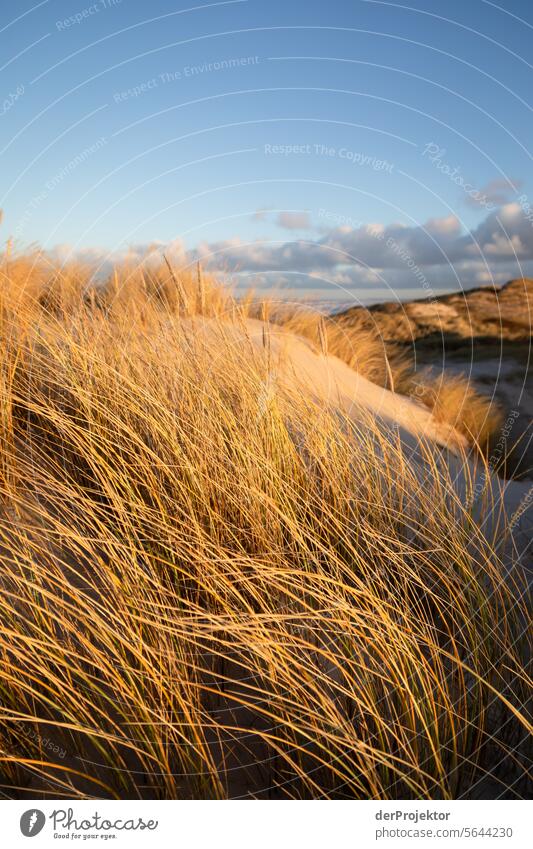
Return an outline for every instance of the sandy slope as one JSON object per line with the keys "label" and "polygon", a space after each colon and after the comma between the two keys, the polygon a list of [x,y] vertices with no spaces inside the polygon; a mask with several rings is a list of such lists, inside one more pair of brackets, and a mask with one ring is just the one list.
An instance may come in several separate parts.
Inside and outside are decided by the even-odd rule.
{"label": "sandy slope", "polygon": [[378,386],[359,374],[335,356],[317,353],[308,341],[273,325],[264,325],[262,321],[248,320],[246,325],[250,340],[259,348],[263,348],[267,337],[278,381],[301,386],[319,401],[338,407],[356,421],[363,421],[365,413],[371,413],[385,425],[399,432],[405,445],[413,448],[420,438],[431,440],[442,446],[452,449],[467,448],[466,439],[449,425],[436,422],[426,407],[410,399]]}
{"label": "sandy slope", "polygon": [[[434,469],[429,471],[421,450],[421,443],[431,443],[443,450],[437,452],[438,464],[444,473],[450,472],[454,488],[466,505],[471,497],[471,491],[480,492],[488,480],[492,491],[493,503],[489,510],[485,498],[475,498],[469,508],[490,536],[509,522],[513,531],[505,543],[504,559],[516,561],[518,556],[524,567],[531,568],[530,553],[533,523],[533,494],[531,482],[503,481],[489,471],[489,475],[474,457],[466,457],[467,444],[465,438],[450,426],[436,422],[427,408],[410,399],[373,384],[336,357],[317,353],[308,341],[278,327],[255,320],[248,320],[240,326],[234,323],[224,326],[224,333],[229,335],[232,345],[252,345],[260,350],[269,350],[273,391],[279,386],[304,388],[317,403],[323,403],[348,415],[354,422],[364,425],[370,414],[380,422],[384,432],[397,442],[398,436],[406,455],[416,470],[422,486]],[[211,321],[199,320],[205,332],[220,332],[220,325],[214,326]],[[197,333],[199,325],[195,319],[194,328]]]}

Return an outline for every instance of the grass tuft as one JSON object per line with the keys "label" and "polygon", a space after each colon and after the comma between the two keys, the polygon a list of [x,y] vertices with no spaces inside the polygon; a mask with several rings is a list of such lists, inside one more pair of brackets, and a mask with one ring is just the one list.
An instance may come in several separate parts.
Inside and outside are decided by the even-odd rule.
{"label": "grass tuft", "polygon": [[[528,780],[525,741],[529,732],[525,593],[518,562],[514,571],[498,556],[507,525],[483,532],[457,494],[435,448],[421,444],[423,476],[374,419],[358,425],[318,403],[302,389],[275,380],[268,324],[259,347],[246,342],[246,317],[257,307],[236,302],[202,270],[181,271],[168,262],[157,268],[118,268],[104,287],[91,289],[89,270],[78,266],[56,268],[38,254],[4,258],[1,265],[0,576],[0,785],[9,796],[68,798],[445,798],[525,794]],[[309,338],[316,332],[316,346],[398,391],[404,378],[370,338],[350,340],[328,320],[276,316],[263,305],[263,316]],[[433,406],[446,403],[441,392]]]}

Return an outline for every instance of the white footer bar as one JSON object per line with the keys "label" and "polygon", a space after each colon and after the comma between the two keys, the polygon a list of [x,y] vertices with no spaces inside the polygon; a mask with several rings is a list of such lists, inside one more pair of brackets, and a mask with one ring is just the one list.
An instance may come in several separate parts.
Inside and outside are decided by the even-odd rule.
{"label": "white footer bar", "polygon": [[533,847],[532,802],[522,801],[381,802],[377,801],[227,801],[4,801],[0,802],[1,824],[0,845],[9,849],[20,846],[43,847],[68,845],[165,848],[170,847],[222,849],[327,849],[338,846],[342,849],[365,849],[369,847],[453,847],[457,849],[486,846],[524,849]]}

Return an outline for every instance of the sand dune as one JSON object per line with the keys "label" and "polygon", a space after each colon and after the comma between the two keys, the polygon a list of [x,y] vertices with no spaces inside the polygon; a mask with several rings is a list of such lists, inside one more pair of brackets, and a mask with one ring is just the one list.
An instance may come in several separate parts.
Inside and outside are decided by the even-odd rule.
{"label": "sand dune", "polygon": [[[318,352],[309,341],[277,326],[249,318],[240,324],[215,322],[209,319],[195,318],[190,325],[196,335],[201,330],[208,336],[223,333],[226,341],[238,346],[253,345],[255,349],[267,351],[270,359],[270,392],[275,392],[277,388],[302,390],[317,403],[339,411],[363,429],[372,418],[380,423],[382,432],[392,440],[398,440],[409,463],[416,469],[420,485],[424,486],[439,466],[447,476],[451,474],[455,491],[488,535],[502,534],[504,560],[515,559],[518,551],[523,567],[531,566],[530,544],[533,521],[533,501],[530,481],[503,481],[477,456],[470,452],[467,439],[451,426],[435,420],[428,408],[415,400],[376,385],[361,375],[335,356]],[[427,464],[427,451],[432,446],[443,450],[431,453],[436,463]],[[505,526],[511,526],[511,533],[505,533]]]}
{"label": "sand dune", "polygon": [[407,302],[388,302],[369,307],[352,307],[337,317],[346,326],[375,327],[384,340],[397,343],[414,343],[418,346],[439,344],[447,349],[464,345],[466,341],[474,339],[497,343],[503,340],[513,342],[530,340],[533,323],[533,280],[524,278],[510,281],[502,287],[488,286],[472,290]]}

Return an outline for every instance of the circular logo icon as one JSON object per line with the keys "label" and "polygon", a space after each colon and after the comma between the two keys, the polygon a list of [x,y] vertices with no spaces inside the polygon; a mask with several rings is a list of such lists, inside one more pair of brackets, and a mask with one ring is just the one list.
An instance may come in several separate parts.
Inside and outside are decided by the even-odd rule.
{"label": "circular logo icon", "polygon": [[27,837],[33,837],[40,833],[44,826],[46,821],[45,813],[38,809],[30,809],[23,813],[20,819],[20,829],[23,835]]}

